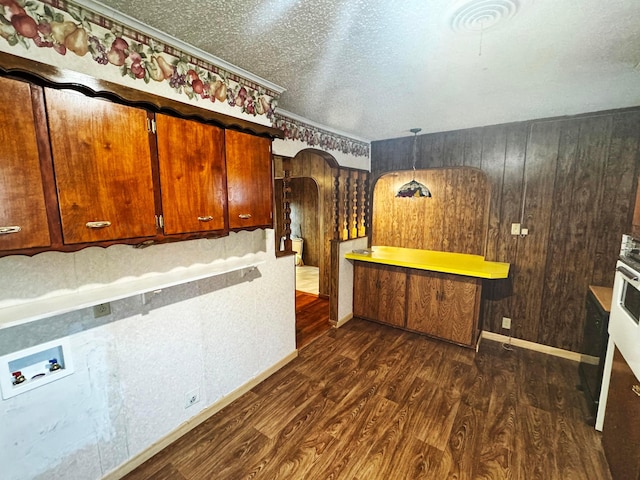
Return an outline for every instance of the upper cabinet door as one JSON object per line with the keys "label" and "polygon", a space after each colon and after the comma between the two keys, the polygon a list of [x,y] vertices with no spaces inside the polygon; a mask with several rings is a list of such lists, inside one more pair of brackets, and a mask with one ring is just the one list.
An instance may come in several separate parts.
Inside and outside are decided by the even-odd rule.
{"label": "upper cabinet door", "polygon": [[271,139],[255,136],[230,130],[226,130],[225,134],[226,152],[229,228],[234,229],[263,226],[272,227],[272,211],[273,189],[271,153]]}
{"label": "upper cabinet door", "polygon": [[9,250],[36,247],[45,247],[51,245],[45,202],[32,104],[30,85],[24,82],[0,78],[0,162],[0,250]]}
{"label": "upper cabinet door", "polygon": [[158,153],[163,217],[165,234],[173,234],[208,231],[225,230],[227,200],[224,155],[224,131],[214,126],[163,115],[156,115]]}
{"label": "upper cabinet door", "polygon": [[147,113],[143,110],[85,96],[75,92],[46,88],[45,93],[47,105],[49,129],[63,231],[64,242],[68,244],[154,236],[156,232],[155,208],[150,149],[147,127]]}

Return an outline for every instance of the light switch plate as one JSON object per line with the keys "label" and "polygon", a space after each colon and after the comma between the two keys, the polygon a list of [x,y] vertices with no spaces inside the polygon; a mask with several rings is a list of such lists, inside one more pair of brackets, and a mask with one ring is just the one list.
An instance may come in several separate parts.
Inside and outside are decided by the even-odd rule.
{"label": "light switch plate", "polygon": [[520,235],[521,231],[521,224],[519,223],[512,223],[511,226],[511,235]]}

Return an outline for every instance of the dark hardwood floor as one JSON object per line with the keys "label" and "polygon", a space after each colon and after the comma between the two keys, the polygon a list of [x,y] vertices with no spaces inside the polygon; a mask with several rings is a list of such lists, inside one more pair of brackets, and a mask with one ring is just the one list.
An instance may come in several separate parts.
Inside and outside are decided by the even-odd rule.
{"label": "dark hardwood floor", "polygon": [[298,480],[333,479],[363,480],[432,479],[611,480],[598,432],[584,422],[588,412],[582,394],[575,387],[578,383],[577,363],[521,349],[507,351],[499,343],[484,341],[477,352],[355,318],[340,329],[333,329],[300,351],[299,357],[128,475],[127,480],[278,479]]}
{"label": "dark hardwood floor", "polygon": [[306,346],[332,328],[329,322],[329,300],[315,295],[296,290],[295,304],[296,316],[296,347],[300,349]]}

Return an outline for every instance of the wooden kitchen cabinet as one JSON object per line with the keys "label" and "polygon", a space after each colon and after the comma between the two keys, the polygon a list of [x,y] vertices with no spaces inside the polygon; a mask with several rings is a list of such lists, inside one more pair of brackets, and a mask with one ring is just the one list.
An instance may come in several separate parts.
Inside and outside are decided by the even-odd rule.
{"label": "wooden kitchen cabinet", "polygon": [[[105,247],[116,243],[149,245],[153,243],[226,235],[230,227],[236,230],[272,227],[273,186],[271,139],[285,137],[280,130],[62,69],[43,69],[39,62],[0,53],[0,185],[0,255],[31,255],[50,250],[71,252],[93,245]],[[15,79],[22,74],[29,75],[29,82]],[[227,186],[227,167],[231,180]]]}
{"label": "wooden kitchen cabinet", "polygon": [[604,420],[602,443],[612,476],[616,480],[640,480],[640,383],[618,349],[615,348]]}
{"label": "wooden kitchen cabinet", "polygon": [[468,347],[475,347],[479,330],[479,316],[481,297],[482,280],[478,278],[368,262],[356,261],[354,265],[354,287],[353,308],[354,316],[376,321],[431,336]]}
{"label": "wooden kitchen cabinet", "polygon": [[354,266],[354,316],[360,317],[395,326],[404,327],[406,315],[405,303],[406,293],[406,268],[384,265],[375,265],[357,261]]}
{"label": "wooden kitchen cabinet", "polygon": [[481,288],[481,279],[443,273],[410,269],[408,277],[407,298],[407,329],[423,333],[456,343],[470,346],[475,345],[477,338]]}
{"label": "wooden kitchen cabinet", "polygon": [[156,115],[158,156],[164,230],[164,234],[174,234],[226,230],[227,201],[224,150],[224,131],[219,127],[159,114]]}
{"label": "wooden kitchen cabinet", "polygon": [[225,133],[229,227],[229,229],[237,229],[272,226],[273,194],[273,182],[271,152],[271,139],[248,134],[227,129]]}
{"label": "wooden kitchen cabinet", "polygon": [[35,124],[34,109],[39,107],[38,102],[32,103],[32,86],[25,82],[4,78],[0,78],[0,146],[0,250],[11,250],[49,246],[51,242]]}
{"label": "wooden kitchen cabinet", "polygon": [[69,244],[155,236],[157,231],[147,111],[83,95],[74,91],[45,88],[48,121],[64,243]]}

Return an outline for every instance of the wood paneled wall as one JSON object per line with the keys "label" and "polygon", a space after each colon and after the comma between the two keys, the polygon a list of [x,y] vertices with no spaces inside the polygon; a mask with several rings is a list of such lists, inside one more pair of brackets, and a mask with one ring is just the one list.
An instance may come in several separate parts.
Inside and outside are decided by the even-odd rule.
{"label": "wood paneled wall", "polygon": [[[468,167],[398,171],[382,175],[376,183],[373,194],[371,244],[472,254],[484,256],[488,221],[490,191],[488,179],[480,169]],[[397,198],[395,195],[400,187],[414,178],[428,187],[432,195],[432,198]]]}
{"label": "wood paneled wall", "polygon": [[[622,234],[630,230],[640,162],[640,108],[566,118],[523,122],[418,136],[418,158],[416,169],[449,166],[470,166],[480,168],[488,177],[491,187],[488,231],[485,255],[488,260],[509,262],[512,266],[509,280],[485,282],[483,305],[484,330],[507,334],[500,326],[503,315],[512,318],[512,336],[529,341],[580,352],[588,284],[611,286]],[[384,172],[410,169],[412,137],[372,142],[372,186]],[[530,231],[525,238],[510,235],[511,223],[520,223]],[[464,219],[457,218],[460,228],[464,228]]]}
{"label": "wood paneled wall", "polygon": [[305,265],[307,265],[319,267],[321,253],[319,219],[318,187],[316,183],[312,178],[306,177],[300,178],[292,178],[290,183],[291,189],[291,200],[290,204],[291,212],[291,224],[292,236],[299,236],[304,239],[303,258]]}

